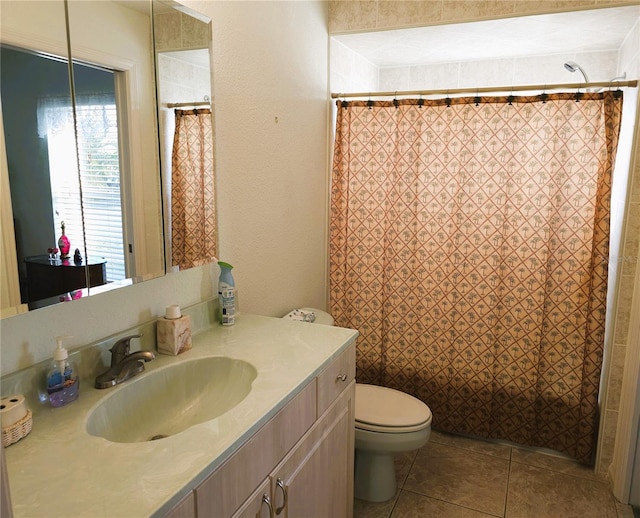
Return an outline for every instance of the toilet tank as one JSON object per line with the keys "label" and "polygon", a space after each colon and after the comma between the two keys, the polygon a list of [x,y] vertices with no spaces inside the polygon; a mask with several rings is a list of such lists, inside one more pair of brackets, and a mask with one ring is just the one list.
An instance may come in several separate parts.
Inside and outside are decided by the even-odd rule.
{"label": "toilet tank", "polygon": [[324,311],[317,309],[316,308],[304,308],[300,308],[293,310],[282,318],[288,318],[296,320],[303,320],[304,316],[312,313],[315,317],[312,323],[333,326],[334,324],[334,320],[332,316],[328,313]]}

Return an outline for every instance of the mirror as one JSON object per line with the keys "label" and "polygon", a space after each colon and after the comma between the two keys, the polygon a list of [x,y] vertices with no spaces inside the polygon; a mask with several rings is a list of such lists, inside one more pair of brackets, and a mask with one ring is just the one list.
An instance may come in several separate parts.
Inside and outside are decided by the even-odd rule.
{"label": "mirror", "polygon": [[214,147],[211,62],[211,20],[171,0],[153,0],[154,27],[161,163],[164,199],[165,259],[168,271],[175,271],[212,262],[217,255],[217,223],[215,198]]}
{"label": "mirror", "polygon": [[[2,4],[2,144],[2,262],[2,316],[71,299],[71,294],[83,296],[165,274],[163,237],[150,5],[149,0],[91,2],[72,0],[68,2],[70,44],[75,91],[75,107],[79,155],[75,157],[75,137],[73,132],[73,110],[69,111],[71,93],[67,70],[67,39],[63,0],[27,2],[4,0]],[[77,247],[82,259],[81,268],[74,268],[74,258],[49,260],[48,249],[56,246],[63,219],[72,254]],[[26,268],[39,270],[29,276]],[[11,61],[16,68],[4,68]],[[80,165],[80,181],[75,166]]]}

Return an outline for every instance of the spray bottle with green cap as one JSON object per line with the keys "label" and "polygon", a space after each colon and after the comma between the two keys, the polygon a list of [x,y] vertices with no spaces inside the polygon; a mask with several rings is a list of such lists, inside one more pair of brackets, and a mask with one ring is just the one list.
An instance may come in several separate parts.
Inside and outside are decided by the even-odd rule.
{"label": "spray bottle with green cap", "polygon": [[220,313],[220,320],[223,325],[232,325],[235,323],[236,303],[236,296],[235,283],[231,271],[233,266],[225,262],[219,261],[218,264],[221,270],[218,285],[218,289]]}

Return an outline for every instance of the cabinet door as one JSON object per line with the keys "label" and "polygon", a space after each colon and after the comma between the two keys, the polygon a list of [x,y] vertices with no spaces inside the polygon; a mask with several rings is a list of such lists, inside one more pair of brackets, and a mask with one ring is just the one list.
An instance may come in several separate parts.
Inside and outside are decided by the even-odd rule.
{"label": "cabinet door", "polygon": [[304,388],[279,412],[259,430],[220,467],[215,471],[195,490],[197,514],[198,518],[225,518],[233,515],[269,474],[313,425],[316,413],[316,385],[313,381]]}
{"label": "cabinet door", "polygon": [[233,515],[231,518],[273,518],[273,509],[269,492],[270,492],[270,480],[267,478],[246,501]]}
{"label": "cabinet door", "polygon": [[276,516],[283,518],[346,518],[352,516],[353,502],[353,436],[354,432],[353,409],[355,382],[352,382],[296,447],[273,472],[271,478],[271,488]]}

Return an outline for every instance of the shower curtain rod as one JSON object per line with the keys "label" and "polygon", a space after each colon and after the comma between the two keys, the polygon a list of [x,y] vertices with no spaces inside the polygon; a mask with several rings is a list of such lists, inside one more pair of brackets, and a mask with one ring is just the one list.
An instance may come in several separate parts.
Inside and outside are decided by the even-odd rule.
{"label": "shower curtain rod", "polygon": [[416,95],[438,95],[442,94],[446,95],[465,94],[493,93],[504,92],[512,93],[518,91],[539,91],[546,92],[550,90],[567,89],[574,89],[581,90],[591,88],[605,88],[636,87],[638,83],[637,79],[629,81],[601,82],[582,83],[513,86],[491,87],[450,89],[383,92],[351,93],[332,93],[330,98],[351,98],[392,97]]}
{"label": "shower curtain rod", "polygon": [[199,101],[201,102],[197,102],[185,103],[187,102],[179,103],[167,103],[167,107],[171,108],[175,108],[193,106],[201,106],[205,105],[210,106],[210,102],[208,101]]}

